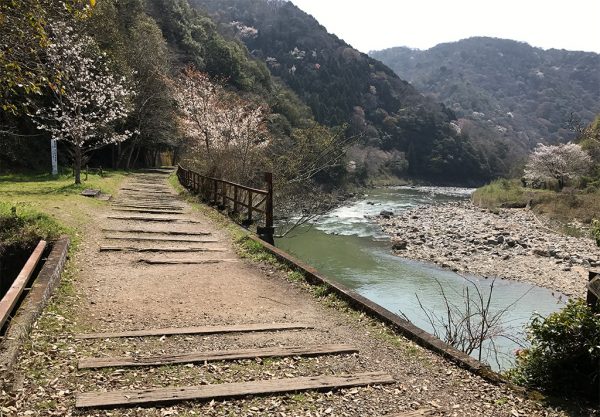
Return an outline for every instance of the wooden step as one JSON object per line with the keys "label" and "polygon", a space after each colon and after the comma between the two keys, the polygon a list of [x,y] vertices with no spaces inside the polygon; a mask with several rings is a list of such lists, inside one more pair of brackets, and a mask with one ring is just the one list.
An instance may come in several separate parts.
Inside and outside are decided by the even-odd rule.
{"label": "wooden step", "polygon": [[[440,415],[436,409],[432,408],[426,408],[424,409],[412,410],[399,413],[395,414],[386,414],[386,417],[422,417]],[[442,414],[446,416],[446,413]]]}
{"label": "wooden step", "polygon": [[217,243],[217,240],[212,240],[193,238],[189,238],[181,237],[183,238],[173,237],[158,237],[136,236],[121,236],[109,235],[104,237],[108,240],[124,240],[137,241],[160,242],[173,242],[196,243]]}
{"label": "wooden step", "polygon": [[248,359],[275,357],[292,357],[297,356],[308,357],[313,356],[357,353],[358,349],[352,346],[344,344],[326,344],[304,347],[277,347],[201,352],[191,352],[178,354],[162,355],[134,358],[130,357],[98,358],[85,358],[80,360],[78,364],[79,369],[115,367],[158,366],[165,365],[204,362],[226,361]]}
{"label": "wooden step", "polygon": [[125,212],[138,213],[159,214],[181,214],[181,210],[166,210],[150,209],[128,208],[112,208],[113,211]]}
{"label": "wooden step", "polygon": [[203,265],[225,263],[235,263],[240,261],[237,259],[148,259],[142,258],[137,261],[141,263],[145,263],[149,265]]}
{"label": "wooden step", "polygon": [[359,386],[395,383],[394,379],[390,375],[380,372],[370,372],[336,376],[318,376],[231,383],[183,387],[173,387],[138,390],[127,390],[107,392],[91,392],[78,394],[76,398],[76,408],[99,408],[170,403],[191,400],[208,400],[239,397],[250,395],[261,395],[313,390],[327,390]]}
{"label": "wooden step", "polygon": [[100,252],[141,252],[139,253],[148,252],[160,252],[169,253],[202,252],[223,252],[227,250],[223,248],[210,248],[188,247],[175,248],[173,247],[146,247],[142,248],[130,247],[106,246],[100,246]]}
{"label": "wooden step", "polygon": [[197,224],[202,222],[196,220],[176,218],[162,218],[158,217],[136,216],[107,216],[108,219],[119,220],[137,221],[152,222],[171,222],[192,223]]}
{"label": "wooden step", "polygon": [[272,323],[262,324],[257,324],[225,325],[190,327],[150,329],[103,333],[93,333],[76,335],[75,339],[99,339],[129,337],[136,337],[178,335],[205,334],[233,333],[252,332],[276,331],[287,330],[312,329],[313,326],[301,323]]}
{"label": "wooden step", "polygon": [[151,230],[130,228],[124,229],[117,229],[103,228],[100,230],[107,232],[130,233],[153,234],[179,235],[182,236],[207,236],[213,234],[210,232],[202,232],[184,231],[162,230]]}
{"label": "wooden step", "polygon": [[114,202],[114,203],[110,205],[114,208],[122,209],[144,209],[165,210],[182,211],[185,207],[177,205],[161,204],[139,204]]}

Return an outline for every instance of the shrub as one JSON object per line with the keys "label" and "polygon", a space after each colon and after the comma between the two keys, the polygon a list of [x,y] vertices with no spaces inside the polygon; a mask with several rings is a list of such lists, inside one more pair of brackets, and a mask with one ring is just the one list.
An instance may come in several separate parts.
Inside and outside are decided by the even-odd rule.
{"label": "shrub", "polygon": [[597,245],[600,246],[600,220],[594,219],[596,220],[592,220],[591,225],[591,234],[593,239],[595,239]]}
{"label": "shrub", "polygon": [[597,401],[599,397],[600,327],[600,315],[587,305],[583,299],[569,301],[565,308],[544,318],[540,316],[534,317],[528,327],[528,338],[531,343],[531,347],[518,352],[516,367],[509,371],[509,375],[516,383],[554,395],[584,398]]}

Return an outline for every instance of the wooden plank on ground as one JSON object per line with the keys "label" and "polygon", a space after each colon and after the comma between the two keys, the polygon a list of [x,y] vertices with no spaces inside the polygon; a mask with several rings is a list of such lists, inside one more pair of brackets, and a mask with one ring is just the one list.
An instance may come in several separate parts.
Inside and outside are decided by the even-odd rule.
{"label": "wooden plank on ground", "polygon": [[36,247],[26,262],[24,266],[7,291],[0,301],[0,328],[2,328],[7,321],[25,288],[25,287],[41,258],[47,243],[45,241],[41,240]]}
{"label": "wooden plank on ground", "polygon": [[89,392],[76,395],[76,408],[99,408],[170,403],[191,400],[208,400],[270,394],[314,390],[327,390],[359,386],[395,383],[394,379],[390,375],[380,372],[370,372],[336,376],[318,376],[231,383],[183,387],[174,387],[138,390],[127,390],[107,392]]}
{"label": "wooden plank on ground", "polygon": [[192,231],[184,231],[162,230],[155,230],[137,229],[133,228],[119,229],[103,228],[100,230],[107,232],[130,233],[153,234],[179,235],[184,236],[207,236],[213,234],[210,232],[206,232],[200,231],[196,232]]}
{"label": "wooden plank on ground", "polygon": [[394,414],[384,416],[387,417],[421,417],[434,416],[436,413],[436,409],[432,408],[423,408],[425,409],[412,410]]}
{"label": "wooden plank on ground", "polygon": [[137,236],[120,236],[110,235],[105,237],[105,239],[110,240],[125,240],[138,241],[161,242],[176,242],[199,243],[217,243],[217,240],[211,240],[194,238],[168,237],[159,237]]}
{"label": "wooden plank on ground", "polygon": [[126,212],[136,213],[159,214],[181,214],[181,210],[172,210],[154,209],[150,209],[128,208],[119,208],[113,207],[112,209],[113,211]]}
{"label": "wooden plank on ground", "polygon": [[240,261],[237,259],[149,259],[143,258],[138,260],[138,262],[143,263],[150,265],[203,265],[225,263],[235,263]]}
{"label": "wooden plank on ground", "polygon": [[164,210],[181,211],[185,208],[183,206],[166,204],[163,203],[159,204],[154,204],[124,203],[116,202],[110,205],[113,207],[128,209],[145,209]]}
{"label": "wooden plank on ground", "polygon": [[353,346],[345,344],[323,344],[325,345],[262,348],[200,352],[190,352],[178,354],[162,355],[135,358],[129,357],[124,357],[86,358],[79,360],[78,365],[79,369],[115,367],[158,366],[165,365],[204,362],[227,361],[247,359],[277,357],[289,357],[300,356],[305,357],[326,355],[358,353],[358,349]]}
{"label": "wooden plank on ground", "polygon": [[301,323],[259,323],[257,324],[223,325],[191,327],[150,329],[117,332],[101,333],[80,334],[75,336],[76,339],[101,339],[110,338],[133,337],[158,336],[177,335],[206,334],[233,333],[274,331],[287,330],[312,329],[313,326]]}
{"label": "wooden plank on ground", "polygon": [[143,248],[129,247],[105,246],[101,246],[100,249],[101,252],[158,252],[173,253],[196,252],[222,252],[227,249],[221,248],[210,248],[188,247],[183,247],[179,248],[169,247],[164,248],[156,247],[147,247]]}
{"label": "wooden plank on ground", "polygon": [[166,194],[173,195],[174,197],[177,196],[168,190],[157,190],[143,189],[137,188],[125,187],[120,189],[121,190],[136,192],[143,194]]}
{"label": "wooden plank on ground", "polygon": [[154,222],[172,222],[193,223],[201,223],[200,221],[188,219],[172,218],[151,217],[145,216],[107,216],[108,219],[121,220],[135,221]]}

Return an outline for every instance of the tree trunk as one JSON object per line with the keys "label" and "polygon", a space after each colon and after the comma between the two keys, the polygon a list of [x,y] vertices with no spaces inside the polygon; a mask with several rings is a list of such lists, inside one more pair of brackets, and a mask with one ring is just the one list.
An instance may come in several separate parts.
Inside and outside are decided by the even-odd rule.
{"label": "tree trunk", "polygon": [[133,153],[136,148],[136,146],[132,144],[131,148],[130,148],[126,162],[126,164],[125,168],[128,172],[130,170],[131,162]]}
{"label": "tree trunk", "polygon": [[82,151],[80,147],[76,145],[75,147],[74,158],[74,168],[75,180],[75,184],[81,184],[81,175],[80,177],[81,171],[82,155]]}

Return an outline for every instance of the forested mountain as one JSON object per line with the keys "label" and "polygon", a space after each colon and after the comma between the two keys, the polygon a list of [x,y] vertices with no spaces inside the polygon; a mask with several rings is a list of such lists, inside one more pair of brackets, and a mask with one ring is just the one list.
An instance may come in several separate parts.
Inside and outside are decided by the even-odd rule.
{"label": "forested mountain", "polygon": [[525,43],[495,38],[475,37],[451,43],[444,43],[424,51],[400,47],[370,52],[371,56],[389,65],[399,76],[408,80],[419,90],[444,103],[455,112],[458,117],[467,119],[479,126],[492,128],[496,133],[527,150],[541,142],[552,143],[565,142],[574,138],[576,133],[568,126],[569,121],[578,121],[582,125],[589,124],[600,111],[600,54],[551,49],[547,50],[532,47]]}
{"label": "forested mountain", "polygon": [[361,149],[352,152],[353,167],[364,175],[375,176],[385,173],[429,179],[450,181],[483,180],[506,171],[507,147],[500,142],[477,143],[464,134],[456,123],[453,111],[431,99],[424,97],[411,85],[397,76],[386,65],[361,53],[330,33],[313,18],[288,1],[278,0],[191,0],[196,7],[209,13],[219,24],[219,32],[230,38],[236,38],[244,42],[253,57],[265,63],[274,76],[284,81],[310,107],[317,121],[331,126],[348,123],[352,133],[362,135]]}

